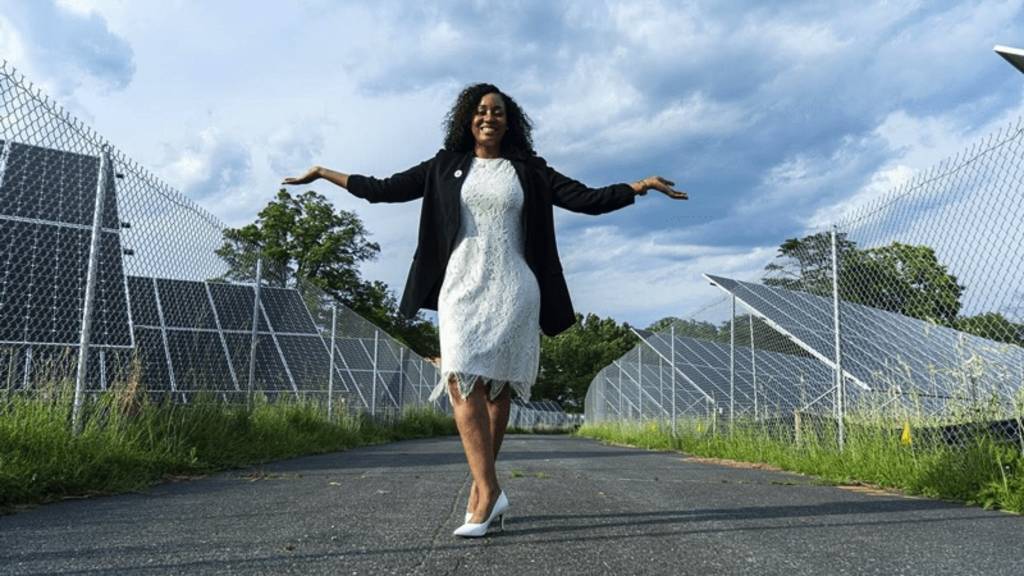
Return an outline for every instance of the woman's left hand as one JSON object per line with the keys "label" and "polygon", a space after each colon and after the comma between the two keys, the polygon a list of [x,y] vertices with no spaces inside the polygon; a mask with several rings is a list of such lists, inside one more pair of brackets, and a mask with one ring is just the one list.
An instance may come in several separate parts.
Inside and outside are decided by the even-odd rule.
{"label": "woman's left hand", "polygon": [[659,176],[652,176],[633,183],[631,185],[637,195],[644,195],[648,190],[652,189],[660,191],[670,198],[684,200],[689,198],[687,192],[678,191],[673,188],[674,182]]}

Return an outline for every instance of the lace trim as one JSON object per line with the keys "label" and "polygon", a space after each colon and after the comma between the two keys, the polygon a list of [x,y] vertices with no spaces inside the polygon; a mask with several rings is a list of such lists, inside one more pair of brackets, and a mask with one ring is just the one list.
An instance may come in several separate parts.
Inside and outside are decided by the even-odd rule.
{"label": "lace trim", "polygon": [[[507,380],[498,380],[479,375],[455,371],[450,371],[442,374],[439,381],[429,396],[428,401],[433,402],[440,398],[441,394],[448,390],[447,384],[450,377],[455,376],[461,399],[465,400],[472,391],[475,384],[479,381],[489,385],[489,398],[492,402],[498,398],[506,385],[510,385],[517,395],[525,401],[530,401],[530,383],[526,382]],[[449,397],[450,401],[454,399]]]}

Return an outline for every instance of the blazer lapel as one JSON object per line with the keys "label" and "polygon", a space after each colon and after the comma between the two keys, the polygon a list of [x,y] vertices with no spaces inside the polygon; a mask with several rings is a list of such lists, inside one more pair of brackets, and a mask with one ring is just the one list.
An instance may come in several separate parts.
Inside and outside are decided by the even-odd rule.
{"label": "blazer lapel", "polygon": [[470,169],[472,158],[472,153],[463,153],[458,158],[446,171],[442,176],[439,198],[442,203],[442,212],[443,216],[442,229],[445,239],[445,245],[447,249],[445,260],[454,248],[460,226],[461,214],[461,190]]}

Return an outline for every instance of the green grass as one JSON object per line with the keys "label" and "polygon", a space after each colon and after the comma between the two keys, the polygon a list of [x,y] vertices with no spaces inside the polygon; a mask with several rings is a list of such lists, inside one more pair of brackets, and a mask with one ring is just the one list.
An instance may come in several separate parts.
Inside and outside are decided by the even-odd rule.
{"label": "green grass", "polygon": [[357,446],[411,438],[456,434],[453,419],[428,407],[408,408],[390,425],[364,417],[343,416],[328,422],[323,408],[312,403],[290,400],[269,403],[258,396],[251,408],[224,404],[210,397],[186,405],[145,401],[145,394],[119,389],[99,395],[86,405],[82,434],[74,437],[70,431],[70,399],[63,393],[0,398],[0,511],[8,511],[14,507],[72,497],[137,490],[170,477],[192,476],[294,456],[342,450]]}
{"label": "green grass", "polygon": [[771,464],[783,469],[812,475],[835,484],[861,483],[896,489],[912,494],[957,501],[1020,513],[1024,512],[1024,461],[1020,446],[980,435],[957,447],[921,438],[903,441],[899,430],[873,424],[848,424],[845,449],[839,452],[834,431],[826,425],[818,425],[812,434],[805,432],[798,444],[790,435],[738,422],[731,433],[720,424],[715,431],[703,421],[679,421],[675,436],[668,424],[654,421],[642,423],[616,422],[584,425],[575,433],[580,436],[649,449],[681,451],[692,455]]}

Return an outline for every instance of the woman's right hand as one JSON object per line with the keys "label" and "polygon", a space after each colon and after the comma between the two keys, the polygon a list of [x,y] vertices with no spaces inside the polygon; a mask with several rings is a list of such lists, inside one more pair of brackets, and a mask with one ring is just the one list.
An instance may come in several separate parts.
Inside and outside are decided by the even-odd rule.
{"label": "woman's right hand", "polygon": [[313,166],[303,175],[296,177],[286,177],[281,183],[285,185],[294,185],[307,184],[323,177],[322,168],[319,166]]}

